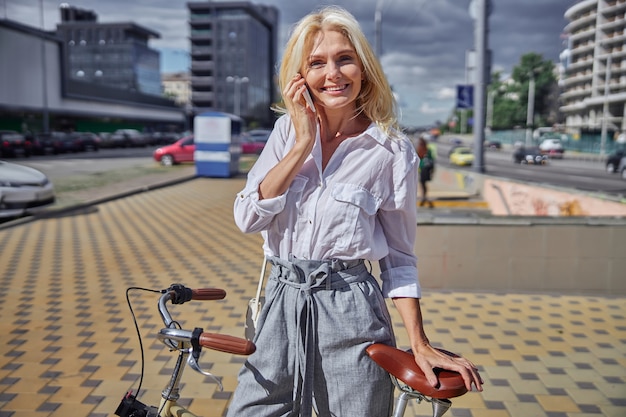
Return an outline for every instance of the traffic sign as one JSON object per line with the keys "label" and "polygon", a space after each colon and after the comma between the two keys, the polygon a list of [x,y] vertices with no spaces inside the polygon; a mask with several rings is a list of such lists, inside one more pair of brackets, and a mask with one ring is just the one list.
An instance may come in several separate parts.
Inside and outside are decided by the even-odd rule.
{"label": "traffic sign", "polygon": [[474,90],[472,85],[457,85],[456,104],[456,108],[461,109],[466,109],[473,108],[473,99],[474,93],[473,95]]}

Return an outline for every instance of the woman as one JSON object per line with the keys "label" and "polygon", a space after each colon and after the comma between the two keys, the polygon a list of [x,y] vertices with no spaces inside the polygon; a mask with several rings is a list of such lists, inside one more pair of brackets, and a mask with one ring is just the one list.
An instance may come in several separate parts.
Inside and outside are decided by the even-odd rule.
{"label": "woman", "polygon": [[[341,8],[330,7],[304,17],[295,28],[286,46],[278,78],[285,108],[255,166],[250,170],[245,188],[237,196],[234,211],[236,224],[246,233],[261,232],[264,238],[264,251],[273,266],[265,291],[266,301],[259,318],[255,340],[257,351],[249,357],[239,375],[239,383],[229,409],[228,416],[310,416],[313,407],[319,416],[389,416],[393,401],[393,389],[387,374],[367,357],[364,348],[376,342],[393,345],[395,340],[384,297],[391,297],[403,318],[417,362],[434,386],[438,382],[431,368],[440,367],[461,372],[469,389],[473,383],[480,390],[481,382],[475,367],[464,358],[453,359],[432,348],[423,330],[419,301],[420,291],[413,248],[416,234],[417,155],[406,137],[396,130],[393,95],[373,52],[354,17]],[[378,261],[381,269],[382,291],[363,261]],[[313,99],[313,107],[304,99],[308,89]]]}
{"label": "woman", "polygon": [[432,180],[432,177],[434,173],[434,160],[431,149],[427,145],[426,140],[422,137],[418,138],[417,150],[417,154],[420,159],[419,168],[419,180],[422,196],[419,205],[422,206],[426,203],[430,209],[434,207],[433,203],[428,198],[428,187],[427,183]]}

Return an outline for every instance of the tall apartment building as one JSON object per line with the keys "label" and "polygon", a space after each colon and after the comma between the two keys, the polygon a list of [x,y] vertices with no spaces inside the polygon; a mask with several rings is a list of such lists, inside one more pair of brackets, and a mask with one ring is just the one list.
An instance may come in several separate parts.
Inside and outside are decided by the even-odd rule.
{"label": "tall apartment building", "polygon": [[565,12],[565,17],[569,22],[565,28],[569,45],[562,57],[564,61],[565,76],[562,81],[561,110],[565,117],[567,129],[581,133],[599,133],[604,129],[610,133],[625,130],[626,126],[626,0],[584,0],[576,3]]}
{"label": "tall apartment building", "polygon": [[69,78],[112,87],[128,91],[160,96],[162,94],[160,74],[160,53],[148,46],[149,40],[161,37],[158,33],[131,22],[115,23],[97,23],[97,15],[93,11],[76,8],[63,3],[60,9],[62,22],[57,25],[57,35],[64,40],[64,54],[65,70]]}
{"label": "tall apartment building", "polygon": [[191,81],[193,110],[195,114],[207,111],[219,111],[237,114],[249,121],[256,121],[262,126],[270,126],[273,120],[273,115],[270,107],[277,95],[274,80],[274,71],[277,59],[278,9],[273,6],[258,5],[245,1],[233,1],[215,2],[188,2],[191,46]]}

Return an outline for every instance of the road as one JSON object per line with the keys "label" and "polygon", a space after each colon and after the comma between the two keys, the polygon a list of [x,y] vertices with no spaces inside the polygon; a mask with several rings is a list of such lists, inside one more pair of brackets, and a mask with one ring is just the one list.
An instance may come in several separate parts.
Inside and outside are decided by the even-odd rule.
{"label": "road", "polygon": [[[609,174],[605,172],[604,163],[600,161],[569,159],[558,160],[550,160],[546,166],[521,165],[513,163],[511,150],[504,149],[499,151],[493,150],[485,150],[485,173],[494,176],[541,184],[547,184],[589,192],[596,192],[616,198],[624,198],[626,194],[626,182],[617,174]],[[129,148],[125,149],[103,149],[98,152],[91,152],[50,156],[35,156],[14,161],[40,170],[49,176],[53,182],[57,179],[82,174],[94,174],[128,168],[154,165],[152,154],[153,148]],[[450,145],[445,143],[437,143],[437,163],[443,166],[451,167],[447,156]],[[453,167],[460,170],[473,170],[473,167]]]}
{"label": "road", "polygon": [[[587,160],[568,158],[566,152],[563,160],[553,159],[546,165],[538,166],[514,164],[511,150],[504,149],[502,150],[485,150],[484,154],[485,174],[493,176],[540,184],[544,184],[590,192],[595,192],[618,198],[626,197],[626,182],[617,174],[608,174],[605,170],[604,162],[591,159]],[[448,153],[450,145],[442,143],[437,145],[438,164],[444,166],[451,167],[448,161]],[[473,167],[453,167],[460,170],[473,170]]]}

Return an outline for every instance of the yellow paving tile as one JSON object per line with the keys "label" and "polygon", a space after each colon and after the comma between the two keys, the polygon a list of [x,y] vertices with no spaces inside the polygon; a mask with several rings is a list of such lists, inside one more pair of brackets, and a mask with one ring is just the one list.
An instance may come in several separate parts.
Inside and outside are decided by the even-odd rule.
{"label": "yellow paving tile", "polygon": [[541,395],[536,395],[535,397],[541,405],[545,411],[562,412],[579,412],[580,410],[573,400],[567,396]]}
{"label": "yellow paving tile", "polygon": [[[99,205],[93,212],[39,220],[0,232],[0,242],[7,250],[0,251],[0,277],[8,288],[5,295],[12,303],[0,303],[0,331],[11,336],[0,348],[0,393],[17,393],[14,399],[0,405],[0,413],[47,417],[61,415],[99,416],[112,414],[127,389],[135,388],[140,370],[139,346],[123,292],[128,285],[160,289],[178,281],[194,287],[223,287],[229,295],[220,302],[197,302],[175,307],[182,326],[203,328],[235,335],[243,334],[243,313],[248,299],[254,294],[261,255],[261,236],[241,234],[232,221],[232,197],[243,187],[244,179],[226,180],[199,179]],[[453,400],[453,410],[476,417],[544,417],[550,408],[568,409],[577,404],[595,404],[605,416],[624,417],[626,409],[610,402],[626,397],[624,380],[626,373],[626,298],[545,294],[504,294],[424,289],[423,305],[427,331],[432,341],[469,358],[481,368],[486,381],[484,393],[471,393]],[[153,335],[162,325],[156,309],[157,294],[138,293],[131,296],[142,332],[146,365],[144,384],[140,399],[157,404],[175,359]],[[217,395],[215,385],[189,369],[184,372],[182,398],[193,399],[191,407],[206,417],[221,416],[236,385],[240,362],[233,362],[230,355],[204,355],[209,370],[223,377],[226,393]],[[430,416],[430,405],[411,403],[406,416]],[[86,396],[104,399],[98,404],[71,405]],[[407,334],[400,328],[396,334],[399,346],[408,345]],[[61,404],[55,411],[34,411],[47,400],[49,408]],[[393,323],[402,322],[389,301]],[[583,412],[567,411],[568,417],[583,417]],[[38,252],[38,263],[31,262],[30,255]],[[3,267],[11,262],[18,264],[13,270]],[[50,377],[37,381],[37,375],[45,373]],[[536,403],[523,396],[540,396]],[[194,223],[188,219],[210,219]],[[24,276],[32,286],[24,287]]]}

